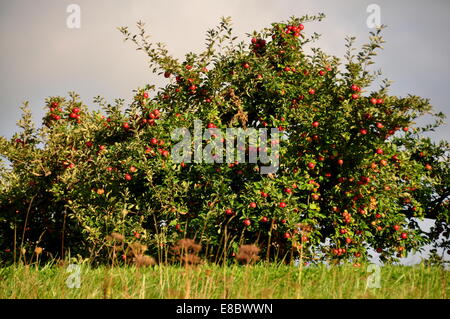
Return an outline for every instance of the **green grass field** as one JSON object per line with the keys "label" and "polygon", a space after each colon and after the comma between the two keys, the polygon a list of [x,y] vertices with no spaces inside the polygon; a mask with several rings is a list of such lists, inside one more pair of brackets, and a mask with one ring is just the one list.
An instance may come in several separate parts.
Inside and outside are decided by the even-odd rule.
{"label": "green grass field", "polygon": [[302,267],[274,264],[257,264],[253,266],[240,266],[236,265],[224,267],[209,264],[187,268],[179,266],[156,266],[149,268],[123,267],[110,268],[106,267],[93,268],[83,264],[80,269],[80,288],[69,288],[67,284],[74,283],[75,272],[69,273],[66,266],[47,266],[37,269],[32,266],[13,266],[0,268],[0,298],[160,298],[228,298],[245,299],[249,298],[264,299],[278,298],[282,299],[305,298],[432,298],[447,299],[449,291],[449,272],[438,267],[416,266],[384,266],[379,268],[380,288],[367,288],[367,281],[372,281],[377,275],[365,265],[359,268],[348,266],[322,266]]}

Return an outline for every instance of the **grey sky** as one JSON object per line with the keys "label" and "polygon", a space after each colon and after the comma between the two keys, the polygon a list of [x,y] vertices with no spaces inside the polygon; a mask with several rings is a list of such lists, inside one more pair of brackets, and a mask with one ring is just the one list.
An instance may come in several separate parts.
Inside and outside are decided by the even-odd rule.
{"label": "grey sky", "polygon": [[[203,47],[205,31],[217,24],[220,16],[232,16],[236,33],[242,37],[247,32],[267,26],[272,22],[286,19],[292,15],[315,14],[322,11],[328,16],[324,22],[306,25],[306,32],[316,31],[322,34],[322,40],[316,45],[342,58],[344,51],[344,36],[357,35],[359,45],[367,39],[369,30],[366,25],[368,4],[375,3],[381,7],[381,22],[389,27],[384,33],[386,41],[385,49],[376,59],[378,68],[382,68],[385,76],[395,81],[391,93],[401,95],[411,93],[430,98],[434,106],[448,115],[450,92],[447,77],[450,71],[450,42],[446,40],[450,24],[450,1],[424,1],[289,1],[237,0],[217,1],[205,0],[173,1],[63,0],[0,0],[0,33],[1,47],[0,70],[1,77],[0,86],[0,134],[9,138],[20,115],[18,108],[22,101],[29,100],[36,120],[43,114],[43,100],[50,95],[64,95],[71,90],[78,92],[85,103],[92,106],[92,98],[99,94],[109,99],[120,98],[130,99],[133,89],[147,83],[161,85],[164,81],[149,72],[144,54],[135,50],[130,43],[123,43],[122,38],[116,27],[124,25],[134,27],[136,21],[141,19],[147,23],[147,28],[153,40],[165,42],[176,57],[183,57],[186,52],[199,50]],[[66,24],[66,8],[71,2],[81,6],[81,29],[67,29]],[[438,129],[434,137],[450,139],[450,125]]]}
{"label": "grey sky", "polygon": [[[355,35],[360,45],[367,40],[369,30],[366,24],[368,4],[377,3],[381,9],[381,23],[389,25],[384,34],[386,42],[384,51],[376,58],[377,68],[382,68],[385,76],[395,81],[390,92],[397,95],[414,94],[430,98],[435,108],[450,116],[450,93],[448,79],[450,72],[450,42],[447,34],[450,27],[450,1],[384,1],[286,0],[270,1],[264,0],[228,1],[194,0],[187,1],[121,0],[13,0],[0,0],[0,43],[1,47],[0,64],[0,135],[10,137],[15,129],[15,123],[20,117],[19,106],[23,100],[29,100],[35,119],[40,119],[43,114],[44,99],[49,96],[66,95],[68,91],[76,91],[87,105],[92,105],[93,96],[102,95],[111,101],[115,98],[131,99],[133,89],[148,84],[162,85],[165,81],[149,72],[146,61],[146,57],[129,43],[123,43],[121,34],[115,27],[127,25],[134,28],[136,20],[141,19],[147,23],[147,29],[152,36],[152,40],[165,42],[175,57],[182,58],[188,51],[199,51],[203,46],[206,29],[216,26],[221,16],[232,16],[236,34],[243,37],[245,33],[268,26],[272,22],[284,20],[293,15],[325,13],[327,17],[323,23],[306,24],[305,32],[319,32],[323,37],[317,45],[329,53],[343,58],[345,35]],[[81,6],[81,29],[67,29],[66,24],[66,8],[71,2]],[[450,140],[450,126],[446,125],[438,130],[433,138]]]}

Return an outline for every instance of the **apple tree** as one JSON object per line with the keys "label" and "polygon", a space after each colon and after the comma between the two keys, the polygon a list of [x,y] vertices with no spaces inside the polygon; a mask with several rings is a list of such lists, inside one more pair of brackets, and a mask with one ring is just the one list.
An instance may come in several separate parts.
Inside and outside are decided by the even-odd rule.
{"label": "apple tree", "polygon": [[[207,32],[205,50],[198,54],[189,52],[182,62],[171,56],[163,44],[150,42],[142,23],[138,22],[138,31],[135,35],[126,27],[119,28],[124,37],[148,55],[151,70],[167,79],[166,85],[158,89],[151,85],[136,89],[133,101],[128,106],[120,98],[111,103],[98,96],[94,102],[100,106],[100,111],[91,111],[74,92],[67,97],[49,97],[45,102],[46,114],[40,127],[35,129],[27,105],[18,126],[22,129],[10,139],[1,138],[0,153],[9,162],[1,168],[0,201],[0,243],[2,259],[11,261],[32,257],[35,246],[43,247],[48,257],[64,257],[69,252],[101,261],[107,254],[106,236],[112,232],[123,234],[127,241],[148,244],[150,253],[164,261],[172,243],[181,238],[193,238],[203,245],[202,255],[210,261],[225,262],[234,256],[239,245],[255,243],[261,248],[263,259],[291,259],[300,256],[306,262],[335,261],[353,261],[356,265],[368,259],[371,248],[376,250],[384,261],[393,261],[431,242],[445,249],[449,249],[449,144],[445,141],[435,143],[423,135],[443,123],[444,114],[434,112],[428,100],[414,95],[400,97],[389,94],[389,81],[383,79],[375,90],[380,71],[372,71],[373,59],[383,43],[380,29],[370,34],[370,41],[355,53],[354,38],[347,38],[347,53],[342,60],[310,45],[320,36],[307,30],[308,22],[322,20],[324,15],[288,19],[247,35],[249,40],[239,42],[233,33],[229,18],[223,18],[217,27]],[[214,163],[175,162],[171,152],[177,141],[172,134],[177,127],[193,131],[195,119],[203,122],[203,130],[234,128],[277,128],[283,137],[271,141],[279,145],[277,172],[261,174],[262,162],[225,161],[219,152]],[[437,122],[424,127],[415,126],[416,119],[432,113]],[[416,221],[432,217],[436,222],[430,231],[422,231]],[[200,146],[205,147],[215,139],[210,135]]]}

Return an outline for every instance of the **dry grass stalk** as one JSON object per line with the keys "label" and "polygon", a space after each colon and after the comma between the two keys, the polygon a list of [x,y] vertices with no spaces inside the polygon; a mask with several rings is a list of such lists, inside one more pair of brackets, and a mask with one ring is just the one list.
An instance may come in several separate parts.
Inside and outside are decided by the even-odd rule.
{"label": "dry grass stalk", "polygon": [[172,249],[173,251],[176,255],[180,255],[184,253],[198,253],[201,249],[201,245],[196,243],[193,239],[180,239]]}
{"label": "dry grass stalk", "polygon": [[236,256],[236,260],[241,263],[246,264],[252,264],[258,261],[260,258],[258,255],[260,251],[260,249],[255,245],[241,245],[239,248],[238,254]]}
{"label": "dry grass stalk", "polygon": [[36,247],[34,251],[37,256],[38,256],[42,253],[43,249],[42,247]]}
{"label": "dry grass stalk", "polygon": [[111,235],[112,239],[118,242],[123,242],[125,238],[123,235],[116,232],[115,232],[111,233]]}
{"label": "dry grass stalk", "polygon": [[134,262],[137,267],[146,267],[153,266],[156,264],[155,259],[149,256],[141,255],[134,257]]}
{"label": "dry grass stalk", "polygon": [[202,261],[198,254],[202,247],[201,245],[196,243],[193,239],[189,239],[185,238],[187,239],[182,239],[177,242],[175,246],[172,247],[172,253],[177,257],[180,262],[186,265],[199,265]]}
{"label": "dry grass stalk", "polygon": [[131,252],[134,257],[142,255],[147,251],[148,247],[139,243],[135,242],[136,243],[129,244],[129,246],[128,246],[131,250]]}

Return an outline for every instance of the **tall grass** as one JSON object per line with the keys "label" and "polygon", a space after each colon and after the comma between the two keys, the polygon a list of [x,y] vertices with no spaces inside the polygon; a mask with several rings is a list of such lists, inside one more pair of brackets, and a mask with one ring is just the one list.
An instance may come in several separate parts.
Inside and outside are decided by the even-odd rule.
{"label": "tall grass", "polygon": [[135,266],[113,267],[103,266],[95,268],[82,263],[80,276],[81,284],[80,288],[69,288],[66,282],[68,278],[67,266],[49,265],[39,268],[21,265],[16,265],[0,268],[0,298],[193,298],[209,299],[207,298],[265,299],[278,298],[283,299],[308,298],[448,298],[449,288],[449,272],[441,268],[421,265],[415,266],[382,266],[380,273],[380,288],[367,288],[367,281],[371,273],[367,271],[366,265],[356,268],[350,265],[297,267],[291,265],[260,262],[254,265],[241,266],[236,264],[228,266],[209,264],[185,267],[178,265],[159,265],[139,268]]}

